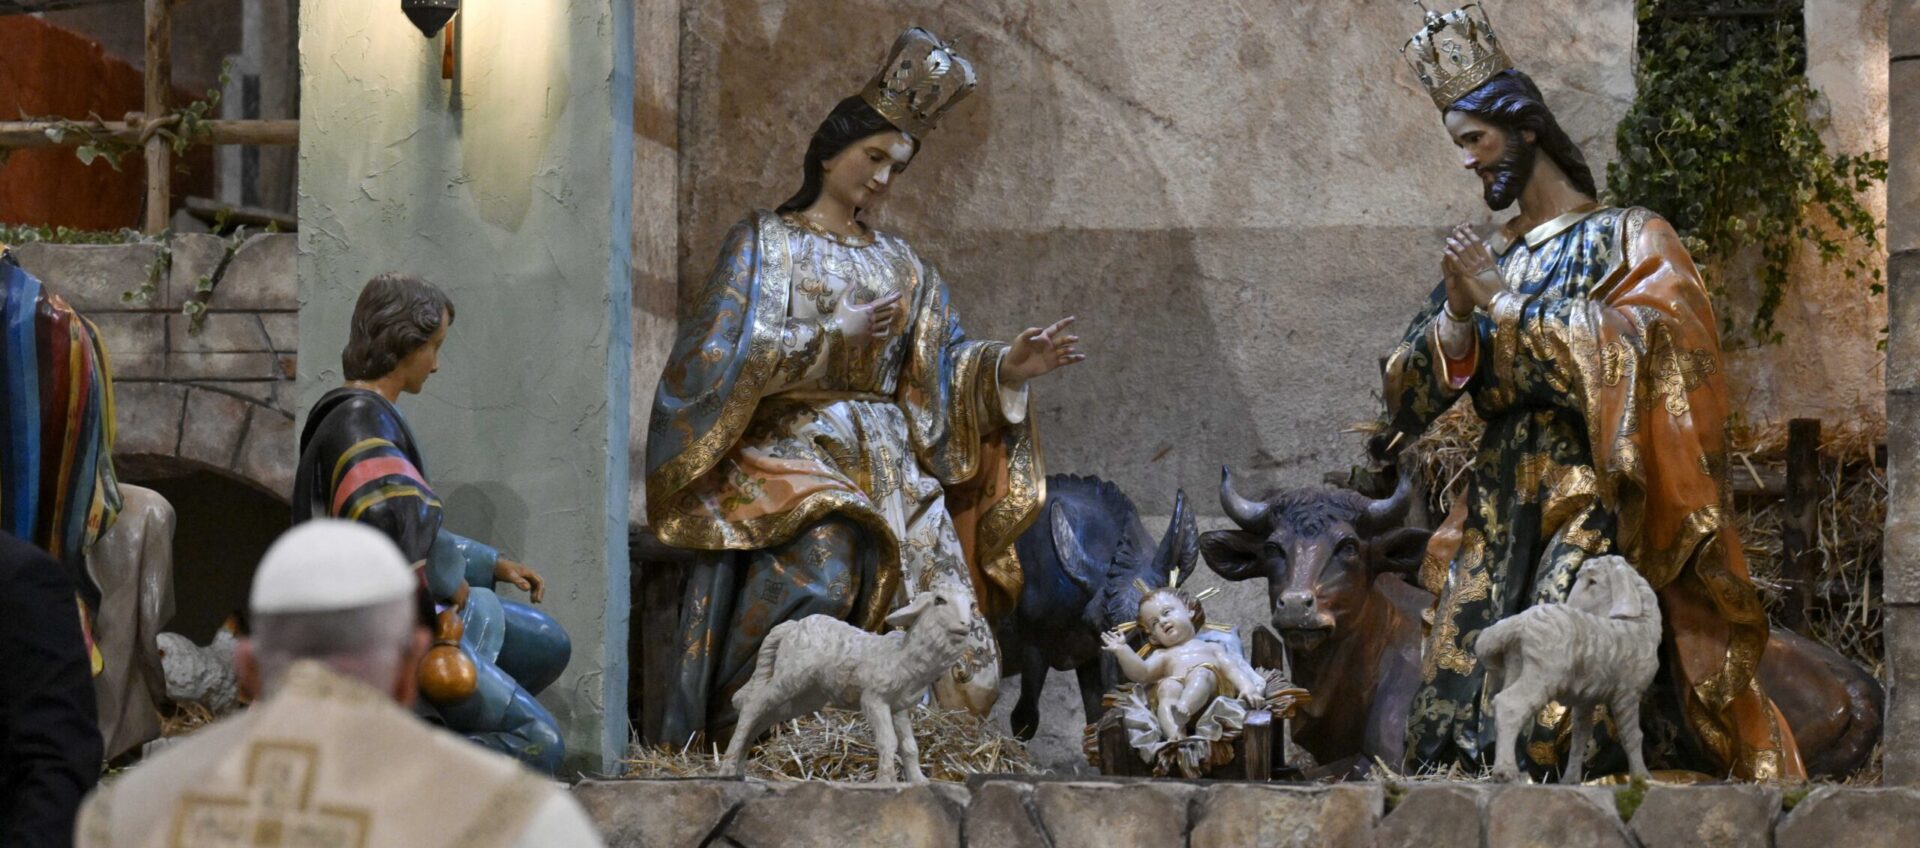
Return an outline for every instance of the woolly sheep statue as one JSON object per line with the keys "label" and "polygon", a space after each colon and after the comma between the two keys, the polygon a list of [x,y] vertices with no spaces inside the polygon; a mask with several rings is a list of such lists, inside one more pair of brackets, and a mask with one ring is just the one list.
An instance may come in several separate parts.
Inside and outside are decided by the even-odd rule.
{"label": "woolly sheep statue", "polygon": [[1609,556],[1590,559],[1581,566],[1566,603],[1537,605],[1485,628],[1474,647],[1486,668],[1496,719],[1495,777],[1510,781],[1518,778],[1516,746],[1521,732],[1551,700],[1567,706],[1573,730],[1568,761],[1560,782],[1578,783],[1596,706],[1607,705],[1628,755],[1631,775],[1646,778],[1639,713],[1641,698],[1658,670],[1661,617],[1653,589],[1623,557]]}
{"label": "woolly sheep statue", "polygon": [[876,782],[896,781],[896,752],[911,783],[926,783],[908,713],[940,675],[950,672],[961,659],[964,641],[975,618],[973,592],[958,580],[942,578],[885,619],[895,630],[884,635],[873,634],[828,615],[815,615],[774,626],[760,648],[752,677],[735,695],[732,701],[740,716],[726,754],[729,774],[741,774],[748,745],[767,727],[832,706],[861,709],[873,733],[878,755]]}

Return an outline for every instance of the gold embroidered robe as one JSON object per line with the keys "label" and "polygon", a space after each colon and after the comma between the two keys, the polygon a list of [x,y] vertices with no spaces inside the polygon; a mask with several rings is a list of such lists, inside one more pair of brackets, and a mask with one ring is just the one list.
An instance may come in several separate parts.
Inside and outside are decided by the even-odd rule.
{"label": "gold embroidered robe", "polygon": [[[679,336],[656,395],[648,445],[648,515],[653,532],[671,546],[724,553],[704,558],[690,582],[682,625],[683,651],[664,733],[670,740],[731,726],[727,700],[750,673],[759,644],[773,625],[812,613],[831,614],[871,630],[941,571],[964,576],[989,617],[1010,610],[1022,583],[1011,543],[1037,514],[1045,479],[1023,389],[1003,392],[997,372],[1005,344],[966,339],[941,278],[902,239],[883,233],[849,241],[810,230],[794,218],[761,212],[731,229],[712,277],[681,292]],[[890,292],[901,292],[907,328],[878,345],[850,343],[829,319],[844,297],[865,304]],[[963,703],[977,709],[990,705],[999,657],[984,617],[969,641]]]}
{"label": "gold embroidered robe", "polygon": [[[1669,224],[1649,211],[1590,205],[1520,234],[1504,232],[1493,246],[1506,287],[1475,322],[1473,345],[1463,358],[1449,361],[1439,345],[1443,288],[1415,319],[1385,368],[1385,394],[1392,437],[1408,442],[1465,393],[1487,425],[1464,497],[1430,546],[1421,582],[1439,595],[1409,727],[1409,759],[1417,764],[1473,764],[1492,760],[1492,711],[1482,669],[1470,649],[1481,628],[1532,604],[1564,601],[1578,566],[1587,556],[1619,552],[1648,578],[1662,598],[1670,694],[1699,752],[1725,772],[1747,779],[1805,776],[1789,730],[1753,675],[1769,628],[1722,504],[1727,404],[1712,308],[1694,265]],[[1550,709],[1530,735],[1522,762],[1552,766],[1565,743],[1563,716]]]}

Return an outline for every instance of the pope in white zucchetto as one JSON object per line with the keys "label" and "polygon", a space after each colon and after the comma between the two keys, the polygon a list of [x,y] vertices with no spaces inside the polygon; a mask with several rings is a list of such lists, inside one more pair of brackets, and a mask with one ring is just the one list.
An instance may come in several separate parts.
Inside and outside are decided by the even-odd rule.
{"label": "pope in white zucchetto", "polygon": [[236,645],[235,663],[244,686],[262,697],[253,707],[195,733],[98,789],[81,810],[76,845],[164,848],[459,846],[599,846],[603,844],[579,805],[565,792],[508,757],[480,749],[421,720],[408,709],[415,697],[414,672],[427,647],[427,631],[416,603],[417,582],[394,543],[374,529],[348,521],[316,520],[299,525],[276,541],[261,561],[250,594],[251,636]]}

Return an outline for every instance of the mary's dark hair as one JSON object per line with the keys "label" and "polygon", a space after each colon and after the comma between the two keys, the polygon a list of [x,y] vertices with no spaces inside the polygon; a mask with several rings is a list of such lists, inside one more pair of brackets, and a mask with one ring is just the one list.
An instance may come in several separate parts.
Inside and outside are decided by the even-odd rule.
{"label": "mary's dark hair", "polygon": [[[824,174],[823,163],[837,155],[859,140],[879,133],[898,130],[858,94],[841,100],[815,131],[808,146],[804,160],[803,183],[798,192],[777,208],[778,212],[796,212],[806,209],[817,200],[822,189]],[[908,133],[917,154],[921,141]]]}
{"label": "mary's dark hair", "polygon": [[1590,197],[1597,197],[1595,179],[1583,154],[1557,122],[1536,85],[1527,75],[1515,68],[1501,72],[1451,105],[1447,111],[1459,111],[1483,119],[1500,127],[1510,135],[1526,129],[1534,132],[1538,148],[1549,156],[1569,178],[1575,187]]}
{"label": "mary's dark hair", "polygon": [[421,347],[440,329],[443,316],[449,326],[455,313],[451,300],[437,287],[417,277],[388,272],[372,278],[361,291],[352,317],[349,340],[342,354],[343,375],[350,380],[374,380],[391,373],[405,357]]}

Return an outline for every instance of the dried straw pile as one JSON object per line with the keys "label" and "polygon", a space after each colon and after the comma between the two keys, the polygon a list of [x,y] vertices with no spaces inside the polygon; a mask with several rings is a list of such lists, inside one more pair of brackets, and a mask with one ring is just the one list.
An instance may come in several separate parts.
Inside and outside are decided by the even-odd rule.
{"label": "dried straw pile", "polygon": [[[1823,562],[1809,615],[1809,634],[1879,674],[1883,671],[1880,610],[1877,598],[1887,495],[1886,474],[1874,464],[1876,448],[1885,440],[1885,422],[1823,427],[1818,546]],[[1424,436],[1408,447],[1401,460],[1417,470],[1428,489],[1428,499],[1441,516],[1464,491],[1483,427],[1468,403],[1461,403],[1435,421]],[[1781,575],[1781,504],[1777,499],[1734,502],[1734,529],[1739,533],[1751,573],[1769,609],[1776,612],[1785,595]],[[1734,477],[1779,479],[1783,474],[1788,429],[1784,423],[1734,429],[1729,435],[1729,469]],[[1380,424],[1371,422],[1352,428],[1369,435],[1380,430]]]}
{"label": "dried straw pile", "polygon": [[[830,709],[782,725],[749,751],[747,775],[775,781],[818,780],[863,782],[875,779],[877,755],[865,718],[858,712]],[[916,706],[911,718],[923,770],[934,781],[963,782],[973,774],[1041,774],[1022,743],[968,712]],[[719,751],[633,746],[623,761],[625,778],[676,778],[714,776],[722,773]]]}
{"label": "dried straw pile", "polygon": [[185,702],[171,702],[162,708],[161,738],[170,738],[188,735],[215,721],[219,718],[207,708],[197,703]]}
{"label": "dried straw pile", "polygon": [[[1878,598],[1888,494],[1886,472],[1875,466],[1875,452],[1885,438],[1885,424],[1823,427],[1817,536],[1821,566],[1812,593],[1808,636],[1829,645],[1883,678],[1882,611]],[[1735,519],[1752,576],[1771,612],[1776,614],[1785,594],[1781,582],[1781,501],[1753,504],[1736,504]],[[1785,425],[1736,430],[1731,437],[1730,474],[1759,476],[1784,472]]]}

